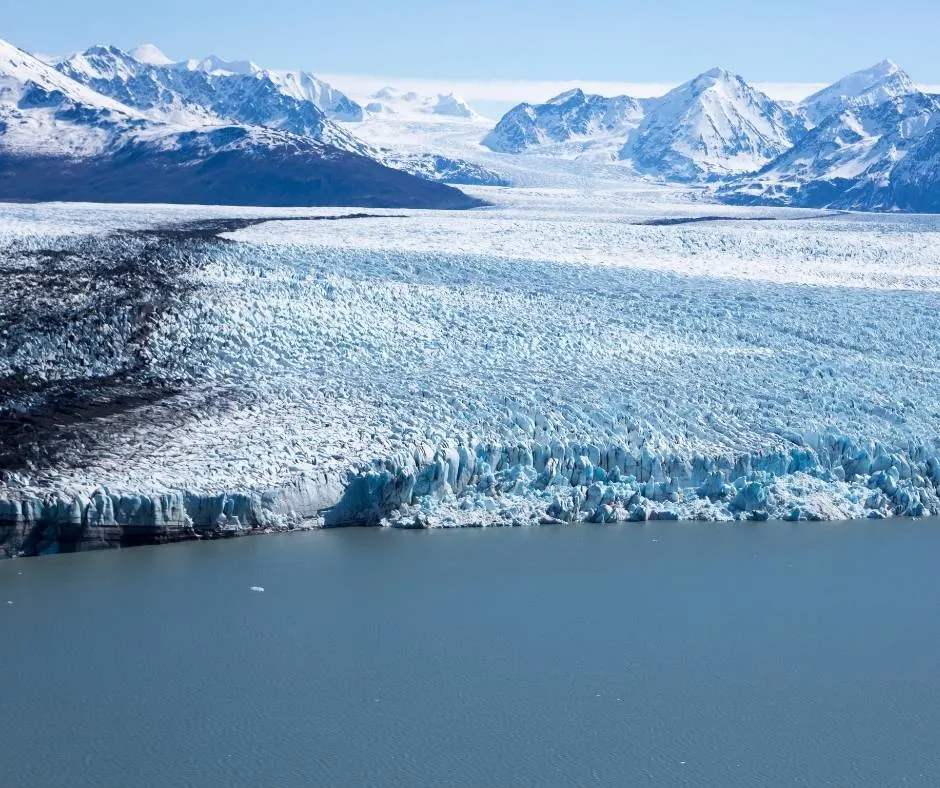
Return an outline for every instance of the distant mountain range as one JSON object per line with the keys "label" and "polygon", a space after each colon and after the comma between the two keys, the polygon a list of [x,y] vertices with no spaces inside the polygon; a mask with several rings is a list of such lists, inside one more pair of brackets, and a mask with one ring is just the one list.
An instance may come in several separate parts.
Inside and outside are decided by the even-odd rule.
{"label": "distant mountain range", "polygon": [[185,202],[272,205],[348,205],[406,207],[470,207],[479,202],[437,181],[451,179],[465,183],[492,182],[499,176],[468,162],[429,155],[401,156],[365,144],[336,121],[362,118],[362,107],[309,73],[268,71],[248,62],[229,62],[214,58],[173,63],[152,45],[128,53],[103,45],[59,60],[43,61],[0,40],[0,199]]}
{"label": "distant mountain range", "polygon": [[579,88],[561,94],[541,105],[521,104],[509,111],[481,143],[495,152],[516,154],[535,149],[552,150],[567,153],[573,149],[571,143],[581,143],[586,147],[608,147],[619,148],[642,121],[649,102],[624,96],[610,98],[586,94]]}
{"label": "distant mountain range", "polygon": [[376,115],[417,115],[469,119],[475,119],[480,116],[459,96],[452,92],[447,94],[439,94],[432,96],[422,96],[414,92],[402,92],[393,87],[388,86],[372,94],[365,108],[366,112]]}
{"label": "distant mountain range", "polygon": [[848,76],[792,107],[772,100],[737,76],[722,69],[710,70],[659,98],[603,97],[572,90],[540,105],[521,104],[508,112],[482,142],[496,152],[570,156],[599,151],[634,168],[638,173],[672,181],[715,184],[717,195],[726,201],[869,210],[940,211],[940,100],[922,92],[894,62],[886,61]]}
{"label": "distant mountain range", "polygon": [[852,75],[810,97],[799,107],[813,128],[791,148],[757,172],[743,176],[719,190],[719,196],[733,202],[870,210],[940,211],[940,137],[937,130],[940,125],[940,103],[935,97],[922,93],[896,65],[888,61]]}
{"label": "distant mountain range", "polygon": [[[401,154],[391,150],[378,149],[358,139],[339,122],[361,122],[367,113],[361,105],[309,72],[267,70],[250,61],[229,61],[213,56],[174,63],[152,44],[136,49],[137,57],[114,47],[98,46],[52,63],[61,73],[123,104],[171,122],[200,125],[230,122],[282,130],[314,139],[429,180],[465,184],[497,185],[504,182],[497,174],[466,161],[432,154]],[[454,95],[423,99],[415,94],[400,95],[392,88],[384,89],[389,98],[418,107],[424,105],[436,113],[471,117],[473,112]]]}
{"label": "distant mountain range", "polygon": [[[479,115],[454,92],[424,96],[387,87],[357,101],[308,72],[265,69],[249,61],[231,61],[212,56],[175,62],[151,44],[127,52],[112,46],[98,46],[65,57],[40,59],[0,40],[0,199],[162,201],[271,205],[330,205],[462,207],[479,203],[447,185],[507,185],[490,163],[498,159],[489,152],[479,159]],[[796,105],[774,101],[733,73],[715,67],[658,98],[608,97],[572,90],[541,104],[521,104],[506,113],[481,142],[491,153],[581,159],[586,169],[598,161],[617,162],[641,176],[687,184],[702,184],[724,202],[870,210],[940,211],[940,98],[922,92],[895,63],[886,61],[847,76]],[[462,143],[432,150],[440,130]],[[393,146],[406,133],[414,136],[400,150]],[[394,134],[370,134],[377,128],[395,129]],[[374,145],[355,136],[369,132]]]}
{"label": "distant mountain range", "polygon": [[348,97],[307,72],[269,71],[249,62],[228,62],[215,57],[172,63],[154,47],[147,47],[144,61],[113,46],[97,46],[51,63],[58,71],[84,85],[127,106],[182,123],[215,123],[226,121],[276,128],[320,140],[352,152],[363,152],[362,144],[329,119],[362,120],[362,108]]}

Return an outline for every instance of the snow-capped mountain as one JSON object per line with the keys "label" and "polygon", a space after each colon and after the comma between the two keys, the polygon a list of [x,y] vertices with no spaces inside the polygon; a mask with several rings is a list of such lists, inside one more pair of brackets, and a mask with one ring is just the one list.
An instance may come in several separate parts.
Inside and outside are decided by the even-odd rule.
{"label": "snow-capped mountain", "polygon": [[655,99],[606,98],[572,90],[540,105],[521,104],[506,114],[481,143],[499,153],[541,152],[550,156],[583,159],[589,151],[605,151],[619,140],[618,158],[639,173],[668,181],[717,183],[716,195],[725,201],[870,210],[940,211],[940,98],[923,93],[897,64],[886,60],[841,79],[795,106],[776,102],[726,70],[715,68]]}
{"label": "snow-capped mountain", "polygon": [[[497,175],[462,160],[430,155],[418,156],[380,149],[363,142],[338,121],[354,123],[363,120],[363,108],[343,93],[307,72],[267,70],[250,61],[228,61],[214,56],[172,63],[154,46],[143,47],[144,62],[113,46],[96,46],[55,63],[59,71],[94,90],[141,111],[153,118],[188,125],[237,123],[277,129],[325,143],[432,181],[490,185],[501,182]],[[438,96],[428,100],[405,93],[395,105],[435,116],[473,117],[472,112],[457,96]]]}
{"label": "snow-capped mountain", "polygon": [[401,92],[390,85],[370,95],[364,110],[372,114],[386,114],[402,116],[420,115],[459,119],[475,119],[479,117],[466,101],[453,92],[428,96],[423,96],[415,92]]}
{"label": "snow-capped mountain", "polygon": [[189,60],[178,65],[189,70],[202,72],[217,76],[248,76],[272,82],[281,93],[298,101],[312,103],[331,119],[345,121],[360,121],[363,117],[363,109],[358,103],[324,81],[307,72],[292,70],[267,70],[250,61],[227,61],[214,56],[210,56],[202,60]]}
{"label": "snow-capped mountain", "polygon": [[816,117],[830,107],[835,109],[793,147],[757,173],[732,182],[718,193],[730,201],[871,210],[935,210],[940,201],[936,196],[940,183],[936,169],[936,131],[940,123],[940,102],[916,89],[905,73],[888,61],[850,76],[807,100],[808,117]]}
{"label": "snow-capped mountain", "polygon": [[811,125],[816,126],[829,116],[841,112],[849,107],[873,106],[895,98],[918,92],[916,86],[907,74],[891,60],[885,60],[873,66],[850,74],[804,100],[800,105],[800,109]]}
{"label": "snow-capped mountain", "polygon": [[118,136],[148,126],[144,116],[68,78],[38,59],[4,41],[0,41],[0,151],[7,155],[78,157],[97,154],[112,144]]}
{"label": "snow-capped mountain", "polygon": [[[0,200],[64,200],[207,203],[257,205],[349,205],[403,207],[469,207],[478,203],[455,189],[412,176],[309,136],[245,123],[195,124],[196,116],[187,116],[187,124],[160,117],[101,94],[10,44],[0,40]],[[139,85],[129,77],[147,64],[106,50],[96,61],[81,64],[101,69],[97,78],[104,78],[104,67],[111,69],[111,84]],[[158,97],[160,85],[150,81]]]}
{"label": "snow-capped mountain", "polygon": [[489,186],[510,186],[510,181],[502,175],[479,164],[467,160],[434,153],[402,153],[389,149],[379,149],[381,161],[387,166],[403,170],[424,179],[460,186],[480,185]]}
{"label": "snow-capped mountain", "polygon": [[[892,170],[886,196],[891,207],[899,209],[919,212],[940,213],[940,124],[934,123],[933,128],[919,140]],[[931,97],[935,102],[937,97]]]}
{"label": "snow-capped mountain", "polygon": [[805,132],[805,125],[798,116],[749,85],[740,77],[723,69],[715,68],[676,88],[649,105],[641,124],[621,149],[620,158],[632,161],[638,172],[681,181],[710,179],[758,169],[791,147]]}
{"label": "snow-capped mountain", "polygon": [[[193,124],[234,122],[279,129],[327,143],[348,151],[368,155],[367,147],[347,131],[329,119],[315,99],[324,99],[333,107],[340,107],[345,115],[355,115],[357,104],[306,72],[271,72],[248,62],[232,62],[213,57],[158,65],[141,61],[114,46],[96,46],[55,63],[60,72],[100,93],[158,119]],[[154,48],[146,52],[148,60],[161,59]]]}
{"label": "snow-capped mountain", "polygon": [[655,99],[637,99],[627,96],[608,97],[586,94],[580,89],[568,91],[540,105],[521,104],[507,113],[481,143],[496,152],[515,153],[537,150],[555,155],[576,156],[599,149],[632,164],[636,171],[670,180],[696,181],[756,170],[787,149],[805,132],[805,125],[796,113],[764,95],[730,72],[715,68]]}
{"label": "snow-capped mountain", "polygon": [[609,98],[584,93],[580,88],[559,95],[542,104],[535,105],[523,103],[510,110],[481,143],[495,152],[515,153],[550,145],[554,143],[601,141],[606,138],[613,138],[615,146],[619,148],[627,137],[642,121],[645,111],[644,102],[625,96]]}

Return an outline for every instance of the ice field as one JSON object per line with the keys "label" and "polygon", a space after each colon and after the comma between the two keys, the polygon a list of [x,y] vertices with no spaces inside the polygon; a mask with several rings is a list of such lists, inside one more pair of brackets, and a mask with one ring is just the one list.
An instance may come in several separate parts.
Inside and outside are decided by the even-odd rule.
{"label": "ice field", "polygon": [[[834,519],[939,513],[940,474],[940,218],[738,208],[709,204],[692,193],[613,181],[602,188],[475,189],[492,207],[463,212],[371,211],[369,216],[339,218],[357,209],[285,211],[65,205],[0,206],[0,240],[8,285],[0,303],[22,316],[4,321],[0,347],[6,420],[30,419],[78,381],[94,400],[100,380],[111,393],[109,403],[77,407],[67,426],[6,437],[0,515],[24,538],[41,523],[36,550],[54,550],[55,530],[139,527],[229,529],[297,524],[382,524],[407,527],[665,519]],[[263,217],[272,221],[181,237],[166,229],[230,217]],[[138,290],[128,289],[125,267],[142,277]],[[51,264],[59,285],[43,288]]]}

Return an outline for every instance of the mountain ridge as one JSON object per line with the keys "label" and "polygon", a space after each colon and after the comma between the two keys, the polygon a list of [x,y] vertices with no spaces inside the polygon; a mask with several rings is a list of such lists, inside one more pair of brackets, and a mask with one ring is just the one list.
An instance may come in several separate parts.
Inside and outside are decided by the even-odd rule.
{"label": "mountain ridge", "polygon": [[[459,159],[433,155],[413,156],[375,148],[356,137],[346,125],[364,120],[364,108],[343,93],[308,72],[270,70],[249,61],[230,61],[215,56],[153,65],[137,60],[117,47],[100,45],[58,60],[55,65],[60,72],[98,92],[158,119],[194,126],[233,123],[267,127],[307,137],[374,160],[381,164],[430,180],[456,183],[489,185],[502,182],[498,175],[484,168]],[[144,53],[151,59],[169,59],[153,48]]]}
{"label": "mountain ridge", "polygon": [[[465,208],[482,203],[451,187],[421,179],[325,141],[279,129],[233,123],[190,125],[156,117],[104,95],[9,43],[0,41],[0,176],[0,200],[61,200],[272,205],[355,205],[381,207]],[[127,75],[137,68],[123,59],[110,58],[108,66]],[[115,55],[107,49],[93,49],[92,56]]]}
{"label": "mountain ridge", "polygon": [[[639,100],[628,97],[591,96],[575,88],[538,105],[522,103],[508,111],[481,142],[495,152],[514,155],[533,154],[582,157],[598,146],[607,152],[619,136],[616,158],[639,174],[665,181],[710,185],[718,198],[728,202],[874,210],[938,210],[940,177],[936,165],[937,126],[940,121],[940,98],[923,93],[895,62],[886,60],[847,75],[796,104],[776,102],[726,69],[712,68],[660,97]],[[635,102],[637,110],[630,123],[615,128],[585,125],[586,106],[607,107],[612,101]],[[576,107],[579,112],[564,112],[565,107]]]}

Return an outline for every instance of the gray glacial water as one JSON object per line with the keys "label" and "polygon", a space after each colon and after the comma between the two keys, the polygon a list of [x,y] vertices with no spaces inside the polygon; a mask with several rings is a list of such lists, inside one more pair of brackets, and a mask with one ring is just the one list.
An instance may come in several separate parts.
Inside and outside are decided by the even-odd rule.
{"label": "gray glacial water", "polygon": [[480,786],[495,785],[940,786],[940,582],[940,522],[902,521],[820,524],[673,524],[420,532],[354,529],[0,562],[0,738],[0,784],[12,788],[101,786]]}

